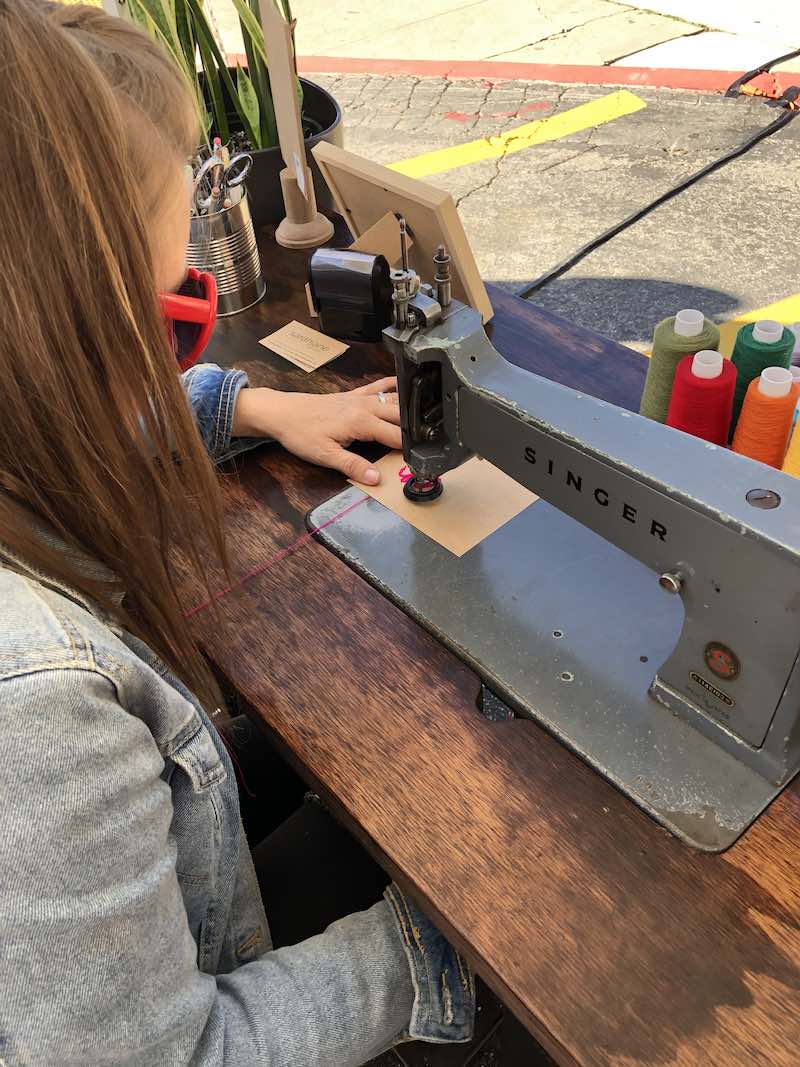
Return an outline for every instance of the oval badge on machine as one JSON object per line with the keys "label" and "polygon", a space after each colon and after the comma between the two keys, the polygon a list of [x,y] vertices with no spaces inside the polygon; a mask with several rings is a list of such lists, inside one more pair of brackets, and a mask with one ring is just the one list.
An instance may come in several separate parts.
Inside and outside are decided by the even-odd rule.
{"label": "oval badge on machine", "polygon": [[705,647],[704,658],[707,666],[717,677],[733,681],[739,675],[741,667],[739,659],[731,649],[718,642],[711,642]]}

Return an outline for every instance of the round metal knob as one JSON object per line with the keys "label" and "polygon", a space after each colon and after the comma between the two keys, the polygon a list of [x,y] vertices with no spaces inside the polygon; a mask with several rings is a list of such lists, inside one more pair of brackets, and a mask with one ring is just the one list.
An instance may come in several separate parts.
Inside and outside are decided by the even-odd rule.
{"label": "round metal knob", "polygon": [[659,586],[672,595],[676,595],[680,593],[683,585],[683,580],[680,574],[676,573],[663,573],[659,579]]}

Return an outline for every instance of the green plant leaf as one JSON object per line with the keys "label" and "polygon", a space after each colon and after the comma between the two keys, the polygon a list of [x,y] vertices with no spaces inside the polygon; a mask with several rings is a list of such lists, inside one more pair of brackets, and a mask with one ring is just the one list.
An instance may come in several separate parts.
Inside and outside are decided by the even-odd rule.
{"label": "green plant leaf", "polygon": [[129,10],[132,17],[135,21],[146,28],[152,37],[161,43],[186,75],[190,72],[174,22],[170,20],[166,7],[166,0],[162,4],[161,0],[129,0]]}
{"label": "green plant leaf", "polygon": [[[260,132],[262,148],[273,147],[278,143],[276,122],[268,74],[266,65],[253,46],[252,38],[240,22],[248,64],[248,69],[260,106]],[[248,0],[250,7],[260,27],[260,11],[259,0]]]}
{"label": "green plant leaf", "polygon": [[175,0],[138,0],[139,4],[155,23],[160,31],[170,44],[170,50],[180,47],[175,10]]}
{"label": "green plant leaf", "polygon": [[246,136],[254,147],[259,147],[259,131],[252,126],[240,99],[223,57],[209,25],[202,7],[201,0],[186,0],[192,15],[199,45],[201,49],[201,56],[204,47],[208,49],[218,72],[221,79],[235,107]]}
{"label": "green plant leaf", "polygon": [[230,132],[219,72],[215,63],[213,55],[205,40],[199,36],[198,41],[201,60],[205,77],[205,82],[212,105],[212,120],[213,130],[221,139],[224,144],[230,140]]}
{"label": "green plant leaf", "polygon": [[193,68],[196,73],[197,42],[192,23],[191,16],[186,0],[175,0],[175,8],[177,31],[178,37],[181,43],[187,66]]}
{"label": "green plant leaf", "polygon": [[[254,58],[264,63],[265,73],[269,70],[259,11],[259,0],[236,0],[232,0],[239,16],[250,70],[254,71]],[[259,97],[262,102],[262,136],[272,145],[277,144],[278,140],[271,94],[266,76],[262,84],[256,74],[254,81]],[[291,22],[291,8],[288,0],[282,0],[282,6],[286,19]],[[301,113],[304,97],[301,81],[297,78],[297,90]],[[264,103],[267,99],[269,93],[267,109],[268,119],[268,130],[264,125]],[[280,10],[277,0],[266,0],[273,3]]]}
{"label": "green plant leaf", "polygon": [[246,0],[232,0],[239,17],[245,41],[249,40],[256,54],[266,66],[268,66],[263,31],[260,21],[254,13]]}
{"label": "green plant leaf", "polygon": [[132,15],[140,22],[149,28],[152,23],[165,35],[169,35],[169,24],[164,5],[160,0],[134,0],[129,6]]}
{"label": "green plant leaf", "polygon": [[191,84],[206,141],[212,124],[212,115],[207,110],[198,72],[198,61],[199,47],[190,10],[186,0],[174,0],[177,31],[184,57],[186,75]]}
{"label": "green plant leaf", "polygon": [[237,69],[237,89],[241,103],[247,114],[249,120],[254,128],[260,129],[260,111],[259,102],[248,72],[240,65]]}
{"label": "green plant leaf", "polygon": [[[194,45],[189,57],[178,33],[172,36],[171,21],[161,6],[156,12],[157,5],[156,0],[129,0],[128,7],[132,20],[143,27],[169,54],[182,73],[190,90],[198,117],[198,122],[206,138],[212,121],[206,109],[199,83]],[[190,42],[194,40],[191,22],[187,19],[186,27]],[[159,14],[158,21],[154,18],[152,12]],[[182,6],[186,0],[177,0]]]}
{"label": "green plant leaf", "polygon": [[269,82],[266,68],[261,60],[255,53],[250,42],[245,36],[245,48],[247,56],[249,74],[259,103],[260,117],[260,148],[272,147],[277,144],[277,132]]}

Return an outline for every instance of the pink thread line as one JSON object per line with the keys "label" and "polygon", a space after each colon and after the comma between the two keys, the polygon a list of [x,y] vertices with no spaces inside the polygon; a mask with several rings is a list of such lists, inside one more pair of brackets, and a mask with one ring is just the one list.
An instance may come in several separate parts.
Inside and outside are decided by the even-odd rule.
{"label": "pink thread line", "polygon": [[183,613],[185,618],[190,618],[209,608],[212,603],[223,598],[233,591],[243,586],[289,556],[320,532],[344,517],[370,498],[366,495],[315,528],[307,532],[290,545],[284,548],[226,588],[206,600]]}
{"label": "pink thread line", "polygon": [[233,763],[235,772],[241,783],[243,789],[249,798],[256,799],[256,794],[252,792],[248,785],[241,765],[233,750],[232,746],[219,729],[217,733]]}

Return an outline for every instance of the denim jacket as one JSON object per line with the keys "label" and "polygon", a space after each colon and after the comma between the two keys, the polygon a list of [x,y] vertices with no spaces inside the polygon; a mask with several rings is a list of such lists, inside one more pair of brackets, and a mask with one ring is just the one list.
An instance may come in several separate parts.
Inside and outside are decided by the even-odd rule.
{"label": "denim jacket", "polygon": [[[356,1067],[401,1040],[464,1041],[471,1035],[474,1006],[473,980],[460,958],[416,907],[393,885],[373,908],[333,924],[325,933],[293,947],[274,950],[240,819],[236,783],[229,757],[203,707],[147,646],[102,615],[96,605],[0,549],[0,723],[3,769],[0,785],[0,1067],[179,1067]],[[188,372],[187,389],[205,443],[218,461],[254,443],[231,441],[233,406],[245,375],[204,365]]]}

